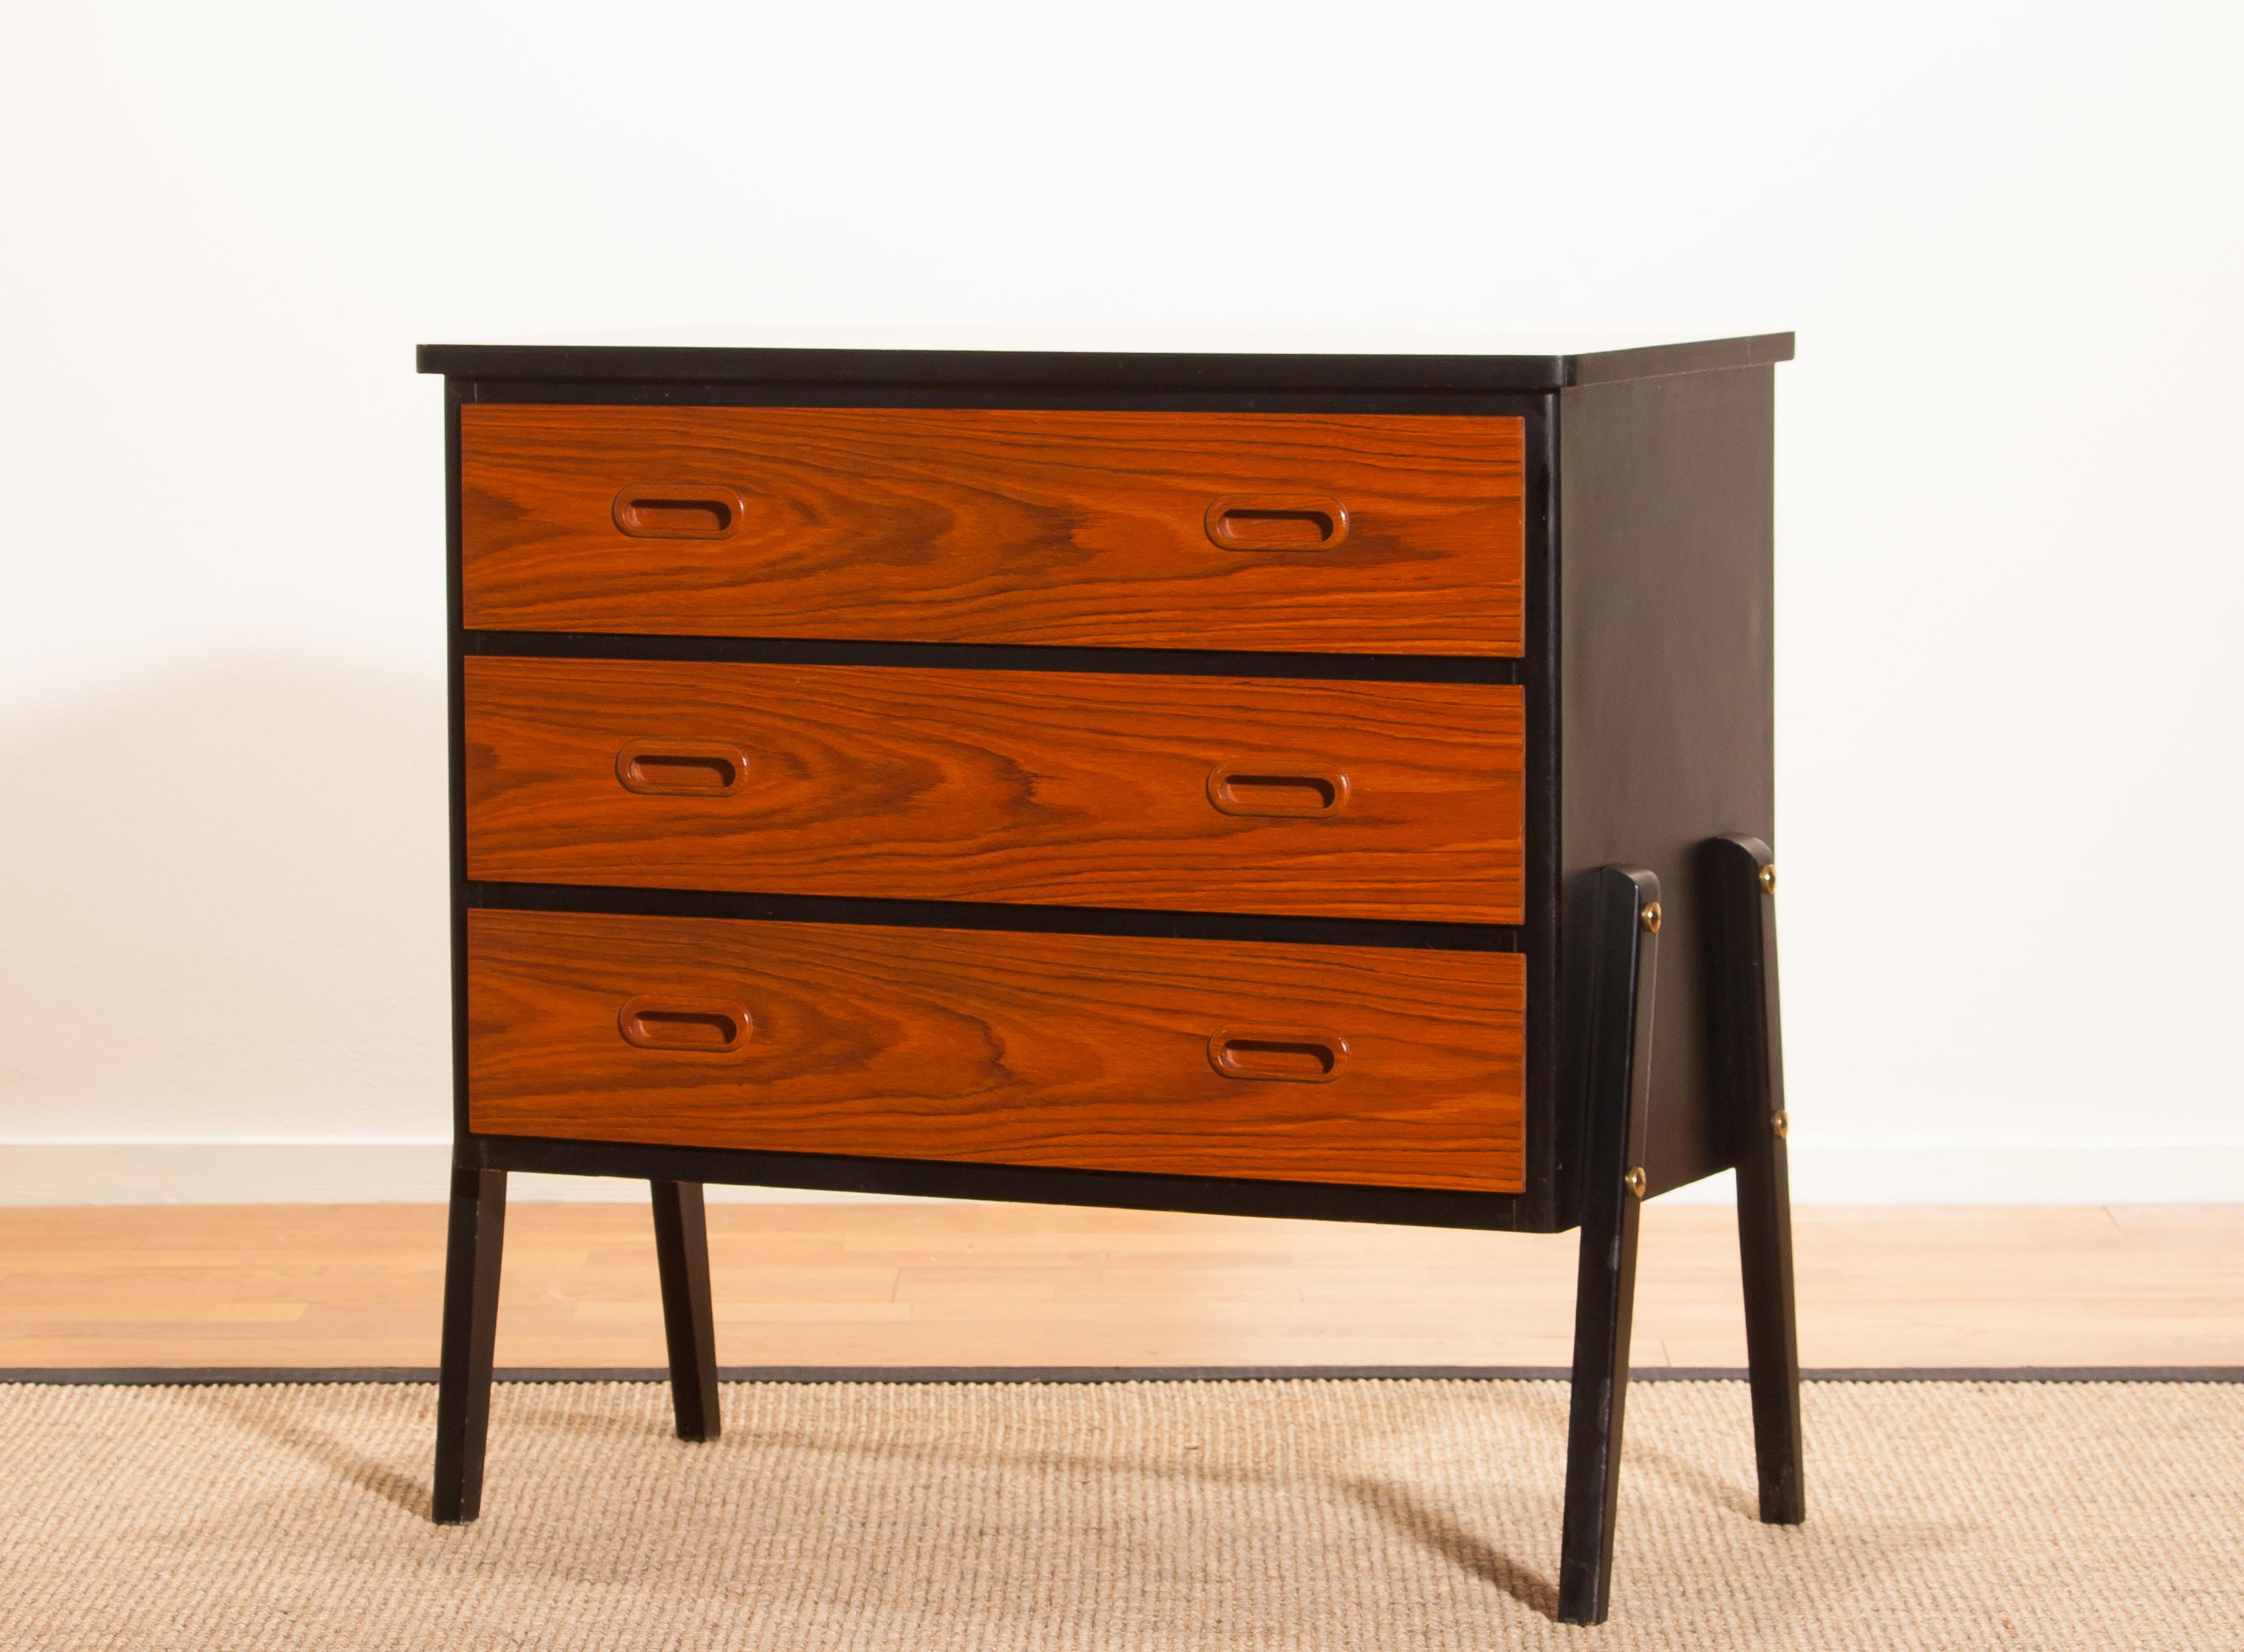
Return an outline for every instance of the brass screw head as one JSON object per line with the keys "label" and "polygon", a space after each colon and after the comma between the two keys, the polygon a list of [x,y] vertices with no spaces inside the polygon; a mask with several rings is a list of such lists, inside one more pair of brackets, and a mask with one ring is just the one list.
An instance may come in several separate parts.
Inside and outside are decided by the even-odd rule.
{"label": "brass screw head", "polygon": [[1659,932],[1662,920],[1660,904],[1655,900],[1646,904],[1640,910],[1640,920],[1645,931],[1655,934]]}
{"label": "brass screw head", "polygon": [[1778,1109],[1773,1113],[1771,1119],[1772,1126],[1774,1135],[1780,1139],[1788,1138],[1788,1115],[1785,1109]]}
{"label": "brass screw head", "polygon": [[1773,894],[1776,887],[1776,872],[1774,863],[1763,865],[1759,873],[1759,880],[1761,886],[1766,893]]}
{"label": "brass screw head", "polygon": [[1639,1199],[1645,1197],[1646,1179],[1645,1171],[1641,1166],[1631,1168],[1623,1177],[1624,1185],[1632,1195]]}

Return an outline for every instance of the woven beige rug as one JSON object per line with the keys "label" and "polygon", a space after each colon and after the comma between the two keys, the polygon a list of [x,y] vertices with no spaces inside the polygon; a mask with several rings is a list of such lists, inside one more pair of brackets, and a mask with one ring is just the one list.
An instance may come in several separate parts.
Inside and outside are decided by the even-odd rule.
{"label": "woven beige rug", "polygon": [[0,1646],[32,1649],[814,1649],[1062,1652],[1070,1649],[1684,1649],[2244,1648],[2244,1386],[2210,1384],[1813,1383],[1806,1391],[1811,1522],[1789,1530],[1754,1519],[1746,1389],[1738,1382],[1642,1383],[1631,1395],[1613,1621],[1591,1631],[1552,1622],[1566,1390],[1551,1382],[1305,1380],[1032,1385],[727,1384],[725,1440],[691,1446],[670,1436],[666,1390],[645,1383],[505,1384],[497,1391],[483,1519],[440,1530],[426,1521],[434,1390],[424,1384],[171,1387],[0,1386]]}

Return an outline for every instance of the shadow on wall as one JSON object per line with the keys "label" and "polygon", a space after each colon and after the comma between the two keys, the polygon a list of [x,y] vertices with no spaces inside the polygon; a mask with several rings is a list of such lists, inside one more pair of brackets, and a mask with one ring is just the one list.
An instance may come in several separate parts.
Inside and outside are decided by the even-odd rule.
{"label": "shadow on wall", "polygon": [[0,816],[0,1000],[6,1007],[0,1054],[0,1137],[17,1139],[437,1137],[449,1132],[444,726],[442,667],[395,674],[304,655],[254,651],[193,663],[34,715],[0,731],[0,772],[10,777]]}

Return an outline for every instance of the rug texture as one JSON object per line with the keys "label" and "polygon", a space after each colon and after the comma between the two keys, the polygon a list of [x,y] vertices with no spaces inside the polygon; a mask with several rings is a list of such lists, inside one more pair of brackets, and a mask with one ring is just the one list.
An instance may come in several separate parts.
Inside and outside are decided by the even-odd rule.
{"label": "rug texture", "polygon": [[497,1390],[483,1520],[442,1529],[427,1521],[435,1391],[427,1384],[158,1387],[0,1386],[0,1644],[13,1649],[821,1649],[1070,1652],[1076,1649],[1722,1649],[2244,1648],[2244,1386],[2206,1384],[1814,1383],[1805,1391],[1810,1522],[1782,1529],[1756,1521],[1747,1390],[1736,1381],[1643,1384],[1630,1397],[1612,1622],[1592,1630],[1553,1622],[1566,1390],[1554,1382],[1314,1380],[1015,1385],[727,1384],[724,1440],[690,1446],[671,1435],[666,1392],[648,1383],[507,1384]]}

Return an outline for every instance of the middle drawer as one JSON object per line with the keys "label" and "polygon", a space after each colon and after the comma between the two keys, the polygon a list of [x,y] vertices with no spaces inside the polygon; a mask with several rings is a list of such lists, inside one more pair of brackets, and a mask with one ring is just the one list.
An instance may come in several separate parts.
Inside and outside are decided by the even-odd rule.
{"label": "middle drawer", "polygon": [[1518,686],[1245,679],[1109,674],[477,657],[464,662],[467,876],[485,880],[1499,923],[1521,921],[1524,702]]}

